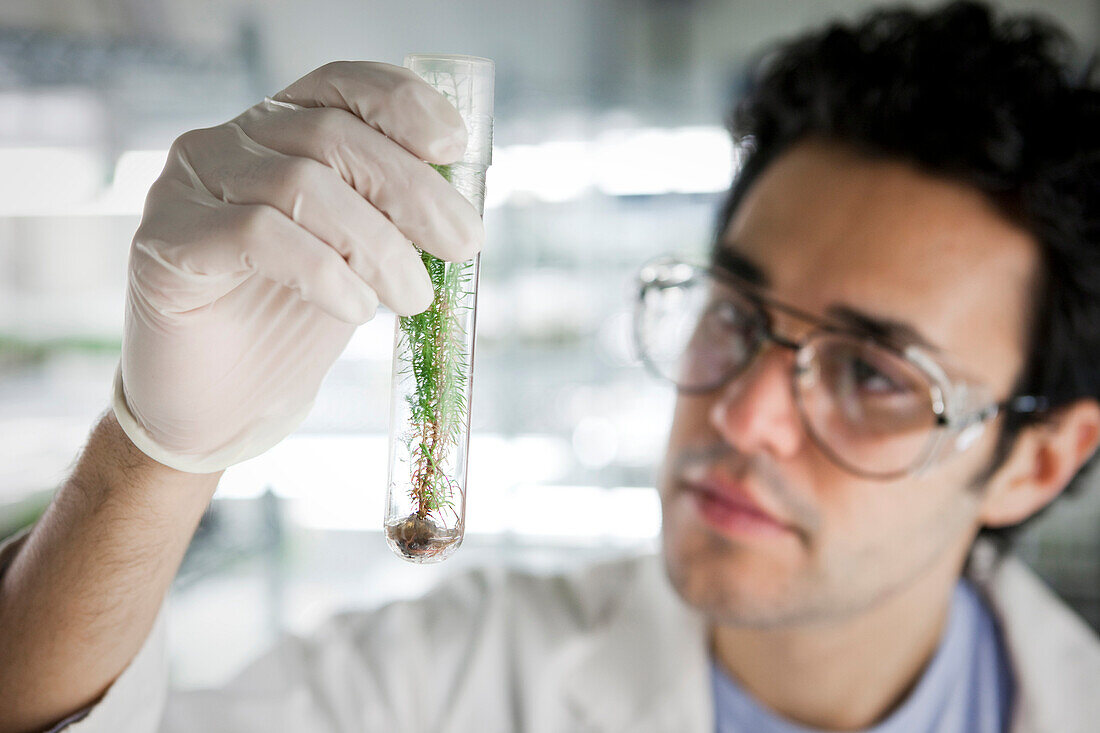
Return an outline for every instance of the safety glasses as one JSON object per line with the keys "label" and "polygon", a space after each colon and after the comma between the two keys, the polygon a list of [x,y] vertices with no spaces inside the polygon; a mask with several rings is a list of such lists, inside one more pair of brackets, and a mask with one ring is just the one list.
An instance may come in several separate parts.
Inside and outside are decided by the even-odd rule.
{"label": "safety glasses", "polygon": [[[664,256],[647,262],[639,271],[633,335],[640,359],[654,375],[673,383],[682,394],[708,393],[742,376],[769,344],[794,352],[791,387],[806,433],[834,463],[856,475],[884,480],[920,473],[949,455],[965,450],[979,439],[988,423],[1002,411],[1039,412],[1046,409],[1045,399],[1026,395],[997,403],[986,386],[963,376],[949,365],[946,358],[915,345],[890,345],[846,326],[805,313],[766,296],[758,288],[731,275]],[[777,333],[774,326],[777,315],[806,324],[803,335],[793,340]]]}

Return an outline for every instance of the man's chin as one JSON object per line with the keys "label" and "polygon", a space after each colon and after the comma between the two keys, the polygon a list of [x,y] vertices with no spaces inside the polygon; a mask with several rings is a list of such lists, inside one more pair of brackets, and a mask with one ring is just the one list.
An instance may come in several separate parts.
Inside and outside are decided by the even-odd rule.
{"label": "man's chin", "polygon": [[671,584],[683,601],[705,615],[711,622],[719,624],[770,627],[787,624],[801,616],[792,567],[773,555],[735,544],[704,530],[675,531],[671,528],[662,535],[664,564]]}

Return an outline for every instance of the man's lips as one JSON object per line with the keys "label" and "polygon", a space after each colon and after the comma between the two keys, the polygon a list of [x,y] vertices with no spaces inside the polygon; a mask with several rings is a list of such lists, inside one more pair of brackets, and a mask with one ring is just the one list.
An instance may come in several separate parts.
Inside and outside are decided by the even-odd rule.
{"label": "man's lips", "polygon": [[698,482],[687,482],[685,486],[692,495],[704,519],[724,530],[739,533],[750,532],[756,534],[794,531],[794,527],[776,510],[768,506],[743,483],[729,478],[713,470]]}

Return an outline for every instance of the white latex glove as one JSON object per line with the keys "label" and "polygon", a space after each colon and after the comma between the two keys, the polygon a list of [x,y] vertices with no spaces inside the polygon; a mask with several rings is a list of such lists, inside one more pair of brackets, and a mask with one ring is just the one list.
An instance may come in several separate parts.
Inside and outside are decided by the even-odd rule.
{"label": "white latex glove", "polygon": [[323,378],[358,326],[372,318],[380,301],[400,316],[423,312],[434,298],[430,280],[410,240],[443,260],[463,261],[474,257],[483,244],[483,228],[476,210],[425,161],[444,165],[462,157],[467,135],[458,112],[434,89],[406,69],[379,63],[343,62],[323,66],[225,125],[187,132],[173,144],[164,170],[151,189],[131,248],[123,351],[112,406],[125,432],[142,451],[162,464],[193,473],[213,472],[262,453],[290,433],[307,415]]}

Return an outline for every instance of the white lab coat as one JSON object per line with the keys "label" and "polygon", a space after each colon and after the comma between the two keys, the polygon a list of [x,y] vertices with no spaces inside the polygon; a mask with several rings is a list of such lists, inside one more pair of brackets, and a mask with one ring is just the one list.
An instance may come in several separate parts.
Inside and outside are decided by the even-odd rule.
{"label": "white lab coat", "polygon": [[[681,602],[669,585],[659,557],[642,557],[597,566],[562,576],[541,577],[494,569],[472,572],[445,583],[422,599],[392,604],[376,611],[344,614],[333,619],[307,639],[287,638],[220,690],[167,694],[162,619],[138,655],[85,719],[62,728],[68,733],[270,733],[335,732],[438,733],[553,732],[712,733],[714,725],[704,620]],[[1016,559],[997,555],[991,546],[977,544],[967,572],[1000,620],[1017,680],[1012,733],[1095,733],[1100,730],[1100,639]]]}

